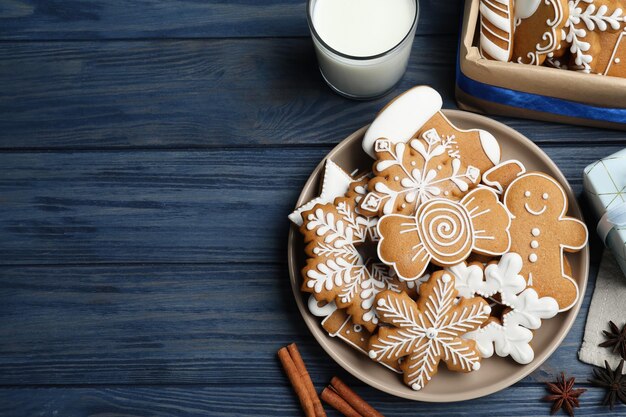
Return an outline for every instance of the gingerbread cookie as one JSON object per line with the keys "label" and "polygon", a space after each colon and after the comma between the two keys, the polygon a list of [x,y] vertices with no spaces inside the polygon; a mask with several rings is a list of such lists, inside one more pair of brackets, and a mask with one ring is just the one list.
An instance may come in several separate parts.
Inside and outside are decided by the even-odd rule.
{"label": "gingerbread cookie", "polygon": [[417,303],[404,293],[382,292],[376,298],[376,309],[381,321],[392,327],[379,327],[379,332],[369,341],[369,356],[374,359],[402,359],[400,366],[403,371],[404,382],[414,390],[422,390],[437,372],[439,361],[445,362],[449,370],[457,372],[471,372],[480,368],[481,357],[474,341],[461,338],[466,333],[477,329],[488,319],[491,309],[482,298],[456,300],[457,294],[451,274],[444,271],[436,271],[422,287]]}
{"label": "gingerbread cookie", "polygon": [[503,200],[512,216],[510,231],[511,243],[510,251],[517,253],[525,260],[521,273],[529,287],[535,289],[540,296],[549,296],[557,300],[561,312],[571,308],[578,298],[579,291],[577,283],[564,272],[563,251],[575,252],[585,247],[588,235],[586,227],[580,220],[566,216],[568,205],[566,194],[560,184],[551,177],[543,173],[534,172],[522,174],[510,183],[505,192]]}
{"label": "gingerbread cookie", "polygon": [[480,0],[480,51],[483,58],[506,62],[510,60],[513,50],[513,36],[515,25],[513,0]]}
{"label": "gingerbread cookie", "polygon": [[368,261],[366,254],[367,244],[371,244],[371,237],[377,235],[371,230],[376,223],[356,212],[354,199],[341,197],[336,199],[334,204],[317,204],[310,210],[303,213],[304,222],[300,229],[304,236],[306,245],[305,250],[308,257],[306,266],[302,270],[304,280],[302,290],[313,294],[318,301],[335,301],[340,309],[345,307],[356,323],[364,326],[370,331],[374,330],[378,321],[373,305],[375,294],[386,289],[397,291],[406,290],[406,285],[397,278],[385,265],[372,261]]}
{"label": "gingerbread cookie", "polygon": [[614,0],[568,0],[569,16],[565,23],[564,34],[564,41],[569,47],[572,57],[572,67],[577,70],[588,73],[593,72],[603,72],[602,68],[598,71],[601,61],[607,61],[598,59],[598,55],[611,48],[616,37],[610,33],[618,33],[623,29],[624,15],[624,5],[622,1]]}
{"label": "gingerbread cookie", "polygon": [[569,12],[567,0],[518,0],[515,5],[515,15],[520,20],[515,30],[512,60],[519,63],[535,65],[541,65],[549,54],[553,54],[560,46],[563,34],[562,30],[565,26]]}
{"label": "gingerbread cookie", "polygon": [[442,199],[434,199],[420,206],[417,212],[410,216],[395,214],[383,216],[378,222],[378,232],[380,239],[378,246],[378,256],[381,261],[393,267],[397,274],[404,280],[413,280],[421,277],[430,261],[441,266],[453,266],[463,261],[473,252],[488,255],[501,255],[509,250],[510,243],[509,230],[510,220],[508,211],[499,200],[496,192],[488,188],[479,188],[470,192],[459,202]]}
{"label": "gingerbread cookie", "polygon": [[597,64],[594,69],[596,73],[604,75],[626,78],[626,26],[622,31],[606,35],[601,37],[601,43],[602,43],[599,54],[597,56]]}
{"label": "gingerbread cookie", "polygon": [[516,160],[507,160],[495,166],[484,173],[482,179],[482,183],[495,190],[499,195],[503,194],[505,189],[518,177],[522,174],[526,172],[525,166],[520,162]]}
{"label": "gingerbread cookie", "polygon": [[[367,354],[368,345],[371,334],[364,326],[354,323],[351,316],[347,314],[345,310],[338,309],[334,302],[327,303],[323,302],[318,302],[312,294],[308,300],[308,307],[312,314],[318,317],[323,317],[321,324],[331,337],[336,337],[364,354]],[[378,362],[397,373],[401,372],[397,361],[380,361]]]}
{"label": "gingerbread cookie", "polygon": [[[363,142],[364,149],[373,149],[377,162],[373,165],[374,176],[369,185],[369,192],[360,206],[363,210],[381,215],[394,213],[413,214],[419,205],[435,197],[458,200],[471,188],[475,187],[480,178],[481,173],[497,164],[500,159],[500,148],[495,138],[489,133],[481,129],[461,130],[452,125],[438,109],[427,119],[413,115],[414,105],[428,99],[433,90],[422,86],[410,90],[394,100],[391,104],[382,111],[367,132]],[[402,135],[397,132],[401,126],[403,131]]]}

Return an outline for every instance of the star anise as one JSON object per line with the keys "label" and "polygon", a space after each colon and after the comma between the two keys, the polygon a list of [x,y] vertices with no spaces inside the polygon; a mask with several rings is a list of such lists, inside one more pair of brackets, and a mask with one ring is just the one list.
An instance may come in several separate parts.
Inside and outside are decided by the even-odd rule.
{"label": "star anise", "polygon": [[546,382],[547,390],[553,394],[544,397],[544,401],[553,401],[554,403],[551,409],[551,415],[555,414],[561,407],[569,416],[574,417],[574,407],[580,407],[578,397],[586,391],[586,389],[573,389],[575,378],[573,377],[566,381],[564,372],[560,376],[555,383]]}
{"label": "star anise", "polygon": [[620,357],[626,360],[626,323],[620,331],[618,327],[614,322],[610,321],[609,322],[610,331],[603,330],[603,333],[606,339],[606,341],[598,345],[601,347],[612,347],[612,353],[619,353]]}
{"label": "star anise", "polygon": [[611,411],[618,400],[625,404],[626,404],[626,375],[621,374],[625,360],[621,360],[615,370],[612,370],[608,362],[605,360],[605,369],[601,368],[595,368],[593,370],[595,378],[588,381],[595,385],[607,389],[603,402],[604,405],[609,405]]}

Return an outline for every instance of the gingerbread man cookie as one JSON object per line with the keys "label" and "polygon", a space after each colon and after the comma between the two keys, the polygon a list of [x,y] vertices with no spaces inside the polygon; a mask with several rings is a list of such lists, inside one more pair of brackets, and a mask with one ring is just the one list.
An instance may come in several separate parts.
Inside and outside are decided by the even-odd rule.
{"label": "gingerbread man cookie", "polygon": [[541,65],[547,57],[560,47],[563,34],[562,30],[566,24],[569,11],[567,0],[517,0],[515,7],[516,18],[520,19],[515,31],[512,59],[515,62],[534,65]]}
{"label": "gingerbread man cookie", "polygon": [[447,271],[437,271],[421,286],[419,299],[416,304],[406,293],[382,292],[376,297],[376,308],[381,321],[387,324],[391,327],[380,327],[378,334],[372,337],[369,343],[369,356],[373,359],[397,360],[404,357],[400,365],[403,372],[404,382],[414,390],[422,390],[437,372],[440,361],[445,362],[449,370],[457,372],[470,372],[480,369],[481,356],[474,341],[461,338],[464,334],[478,329],[488,318],[491,310],[483,298],[463,299],[458,301],[454,278]]}
{"label": "gingerbread man cookie", "polygon": [[579,251],[586,246],[588,233],[586,226],[580,220],[566,216],[568,205],[566,194],[558,182],[544,173],[533,172],[523,174],[511,182],[504,194],[504,203],[512,215],[510,231],[511,237],[511,251],[519,254],[525,262],[520,274],[525,278],[529,288],[535,289],[540,297],[548,296],[556,299],[560,311],[564,311],[572,307],[578,299],[579,292],[577,283],[564,272],[563,251],[572,252]]}

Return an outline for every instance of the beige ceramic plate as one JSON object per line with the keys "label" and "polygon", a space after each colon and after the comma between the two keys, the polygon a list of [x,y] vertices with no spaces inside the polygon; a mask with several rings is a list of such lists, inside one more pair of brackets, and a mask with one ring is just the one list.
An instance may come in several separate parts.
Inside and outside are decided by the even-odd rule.
{"label": "beige ceramic plate", "polygon": [[[576,254],[568,254],[574,277],[580,288],[580,298],[572,309],[544,322],[542,327],[535,332],[532,343],[535,353],[534,361],[526,365],[518,365],[509,358],[494,357],[484,360],[479,371],[468,374],[460,374],[447,371],[444,364],[439,367],[440,371],[424,389],[416,392],[403,384],[401,376],[374,362],[338,339],[329,337],[321,327],[319,318],[312,315],[305,304],[309,294],[301,294],[300,287],[302,282],[300,272],[305,263],[302,238],[296,227],[292,226],[289,236],[288,255],[291,283],[298,307],[307,325],[324,350],[342,367],[365,383],[393,395],[419,401],[444,402],[461,401],[488,395],[508,387],[526,376],[542,364],[564,339],[572,325],[581,305],[587,281],[589,262],[588,247]],[[498,140],[502,149],[502,160],[517,159],[524,163],[528,170],[537,170],[545,172],[557,179],[564,187],[569,199],[569,215],[581,218],[580,210],[565,177],[549,157],[528,139],[511,128],[482,116],[455,110],[444,110],[445,115],[458,127],[463,129],[478,128],[491,132]],[[351,135],[335,147],[327,156],[349,173],[358,168],[361,172],[370,170],[373,160],[361,149],[361,140],[366,126]],[[317,196],[324,160],[316,168],[305,185],[297,203],[297,207]]]}

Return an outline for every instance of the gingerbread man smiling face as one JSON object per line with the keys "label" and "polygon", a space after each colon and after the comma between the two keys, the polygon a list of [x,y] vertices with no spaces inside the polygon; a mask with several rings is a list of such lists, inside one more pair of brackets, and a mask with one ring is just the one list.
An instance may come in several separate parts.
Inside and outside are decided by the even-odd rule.
{"label": "gingerbread man smiling face", "polygon": [[520,274],[526,279],[528,286],[534,288],[540,297],[549,296],[557,300],[561,312],[571,308],[578,298],[579,292],[577,283],[565,273],[563,251],[574,252],[582,249],[587,243],[587,230],[585,225],[577,219],[566,216],[568,206],[564,190],[554,179],[543,173],[525,173],[513,180],[506,190],[504,196],[504,203],[513,217],[510,228],[511,240],[511,251],[520,254],[525,263]]}

